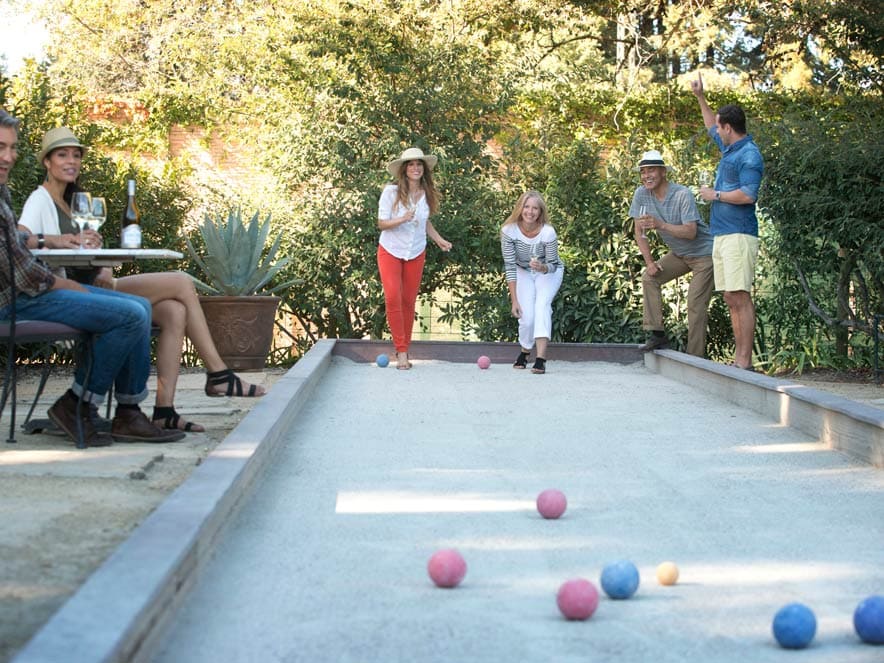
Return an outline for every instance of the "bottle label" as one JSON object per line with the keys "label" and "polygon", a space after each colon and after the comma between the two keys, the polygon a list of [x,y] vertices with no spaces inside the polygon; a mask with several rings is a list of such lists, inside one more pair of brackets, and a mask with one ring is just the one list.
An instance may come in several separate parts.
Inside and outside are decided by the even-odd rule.
{"label": "bottle label", "polygon": [[140,227],[138,224],[131,224],[124,227],[122,231],[121,244],[121,248],[134,249],[141,248],[142,240],[142,235]]}

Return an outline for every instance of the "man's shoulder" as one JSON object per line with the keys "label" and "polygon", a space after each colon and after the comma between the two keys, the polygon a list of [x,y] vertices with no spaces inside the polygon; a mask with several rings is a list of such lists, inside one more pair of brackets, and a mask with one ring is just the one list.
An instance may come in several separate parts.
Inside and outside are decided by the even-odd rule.
{"label": "man's shoulder", "polygon": [[673,182],[670,182],[669,185],[670,189],[670,193],[673,197],[687,195],[692,195],[691,191],[687,186]]}

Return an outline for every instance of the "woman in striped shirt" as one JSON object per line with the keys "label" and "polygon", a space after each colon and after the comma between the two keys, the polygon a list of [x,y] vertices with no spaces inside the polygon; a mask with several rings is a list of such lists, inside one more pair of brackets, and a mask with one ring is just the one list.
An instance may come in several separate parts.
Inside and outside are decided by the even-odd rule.
{"label": "woman in striped shirt", "polygon": [[501,247],[510,297],[512,314],[519,320],[518,334],[521,351],[513,365],[517,369],[525,369],[532,349],[536,346],[536,358],[531,371],[536,374],[545,373],[547,345],[551,334],[552,314],[551,304],[562,283],[565,268],[558,255],[557,233],[549,222],[547,208],[542,196],[536,191],[528,191],[520,196],[513,211],[504,224],[501,231]]}

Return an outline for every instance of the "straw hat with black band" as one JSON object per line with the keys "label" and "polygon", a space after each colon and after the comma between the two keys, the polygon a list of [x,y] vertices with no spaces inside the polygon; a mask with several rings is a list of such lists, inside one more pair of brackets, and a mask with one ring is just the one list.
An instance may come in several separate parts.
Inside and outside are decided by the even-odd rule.
{"label": "straw hat with black band", "polygon": [[79,147],[84,154],[86,148],[68,128],[64,127],[59,127],[46,132],[43,138],[41,150],[38,156],[38,160],[41,164],[45,157],[54,150],[64,147]]}

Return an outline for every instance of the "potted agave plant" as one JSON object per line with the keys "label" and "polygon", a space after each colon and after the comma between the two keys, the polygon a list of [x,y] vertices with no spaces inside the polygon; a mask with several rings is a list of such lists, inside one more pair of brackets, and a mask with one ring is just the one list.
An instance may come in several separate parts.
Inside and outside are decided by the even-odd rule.
{"label": "potted agave plant", "polygon": [[277,258],[282,234],[278,235],[264,254],[270,230],[270,215],[261,223],[257,211],[247,224],[243,224],[241,209],[230,209],[225,220],[223,214],[214,219],[207,213],[198,228],[204,244],[204,255],[198,253],[189,238],[185,238],[189,255],[202,272],[203,279],[193,277],[197,290],[202,293],[200,300],[213,340],[222,358],[232,370],[261,370],[264,366],[272,344],[275,316],[281,298],[274,295],[300,282],[297,278],[271,287],[272,279],[289,263],[289,258]]}

